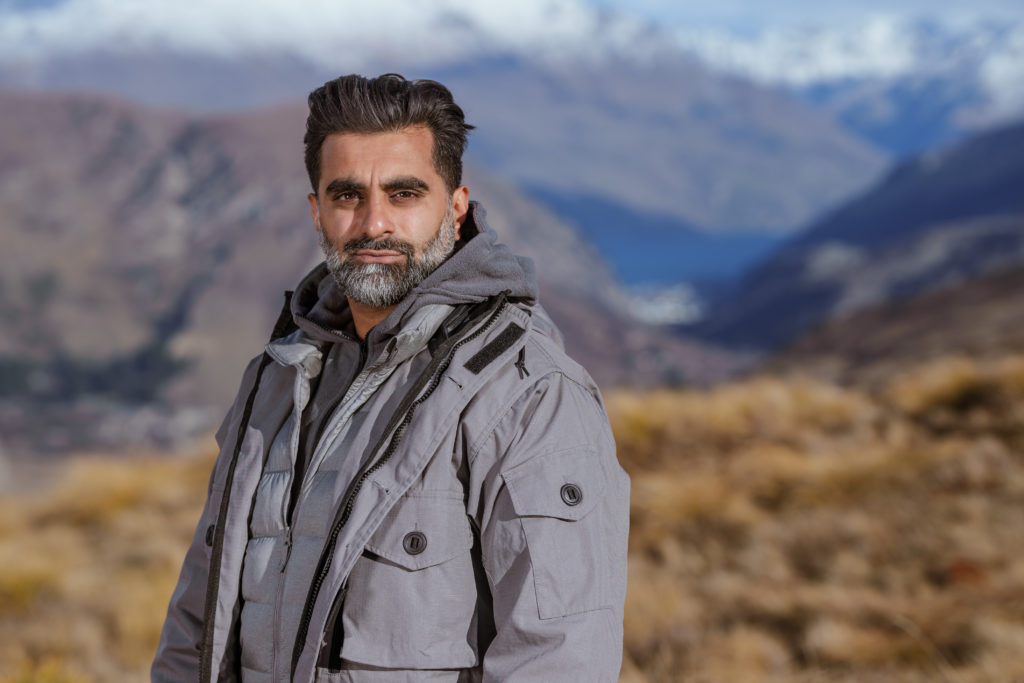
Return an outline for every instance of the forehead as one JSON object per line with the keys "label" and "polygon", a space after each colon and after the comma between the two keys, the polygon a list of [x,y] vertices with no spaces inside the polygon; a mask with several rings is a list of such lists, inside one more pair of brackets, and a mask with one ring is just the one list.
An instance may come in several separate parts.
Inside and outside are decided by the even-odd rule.
{"label": "forehead", "polygon": [[429,128],[422,126],[415,126],[392,132],[366,133],[334,133],[327,136],[321,148],[321,183],[328,182],[337,177],[360,177],[364,179],[375,174],[412,174],[427,180],[423,175],[439,178],[433,165],[433,136]]}

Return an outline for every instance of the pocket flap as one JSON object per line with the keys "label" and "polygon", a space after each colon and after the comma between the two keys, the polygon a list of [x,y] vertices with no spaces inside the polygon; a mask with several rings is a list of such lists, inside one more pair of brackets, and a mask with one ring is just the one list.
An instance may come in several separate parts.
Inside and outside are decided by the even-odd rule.
{"label": "pocket flap", "polygon": [[522,516],[545,516],[571,521],[579,520],[597,505],[605,491],[605,475],[601,461],[591,448],[566,451],[559,451],[538,456],[514,467],[502,475],[517,515]]}
{"label": "pocket flap", "polygon": [[435,497],[407,497],[399,500],[367,543],[366,549],[380,557],[407,569],[416,570],[442,563],[468,551],[473,545],[473,535],[462,499]]}

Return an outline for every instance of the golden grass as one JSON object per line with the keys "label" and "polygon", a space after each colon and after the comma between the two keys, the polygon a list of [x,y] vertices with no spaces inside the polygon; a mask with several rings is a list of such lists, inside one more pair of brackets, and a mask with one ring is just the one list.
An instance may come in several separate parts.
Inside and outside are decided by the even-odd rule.
{"label": "golden grass", "polygon": [[34,662],[27,658],[22,657],[17,662],[12,671],[8,674],[0,677],[0,682],[5,683],[90,683],[91,679],[86,676],[68,670],[63,662],[56,659],[45,659],[40,662]]}
{"label": "golden grass", "polygon": [[[625,617],[625,657],[622,680],[628,683],[664,681],[931,682],[981,683],[1024,680],[1024,356],[980,363],[956,357],[911,368],[875,391],[844,388],[798,378],[760,377],[704,392],[611,393],[607,400],[623,464],[632,476],[630,571]],[[208,450],[180,457],[78,458],[54,487],[43,493],[0,499],[0,683],[145,680],[171,589],[204,497],[212,454]]]}
{"label": "golden grass", "polygon": [[612,395],[609,404],[623,463],[632,476],[631,555],[624,681],[1004,681],[1023,680],[1019,645],[1024,634],[1024,457],[1024,355],[982,364],[958,357],[910,369],[874,393],[819,384],[807,379],[758,378],[705,392]]}
{"label": "golden grass", "polygon": [[144,680],[158,641],[162,618],[203,500],[213,454],[207,449],[179,457],[107,458],[91,457],[74,460],[52,490],[23,496],[10,495],[0,500],[0,606],[0,683],[31,681],[59,683]]}

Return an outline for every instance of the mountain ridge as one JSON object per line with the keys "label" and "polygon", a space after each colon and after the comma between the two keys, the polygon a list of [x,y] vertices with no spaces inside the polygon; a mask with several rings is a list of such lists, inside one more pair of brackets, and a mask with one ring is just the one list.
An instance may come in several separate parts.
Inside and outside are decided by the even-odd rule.
{"label": "mountain ridge", "polygon": [[742,278],[737,293],[723,302],[697,329],[709,339],[764,348],[778,347],[820,320],[973,278],[1024,261],[1024,195],[1020,191],[1020,178],[1024,177],[1024,122],[974,136],[968,141],[910,159],[894,168],[878,185],[830,213],[785,244]]}
{"label": "mountain ridge", "polygon": [[[245,362],[259,351],[277,313],[282,293],[321,259],[306,202],[308,183],[301,159],[304,110],[290,105],[248,114],[204,117],[154,110],[105,97],[5,94],[0,94],[0,123],[7,133],[0,142],[0,300],[5,326],[0,338],[0,425],[7,448],[52,450],[111,445],[121,438],[172,443],[211,425],[212,415],[229,401]],[[603,384],[651,385],[667,380],[705,383],[737,366],[736,359],[689,341],[675,339],[633,320],[624,306],[625,295],[601,258],[577,231],[531,201],[506,182],[472,166],[466,170],[473,198],[482,199],[503,242],[537,262],[544,304],[563,325],[569,349]]]}

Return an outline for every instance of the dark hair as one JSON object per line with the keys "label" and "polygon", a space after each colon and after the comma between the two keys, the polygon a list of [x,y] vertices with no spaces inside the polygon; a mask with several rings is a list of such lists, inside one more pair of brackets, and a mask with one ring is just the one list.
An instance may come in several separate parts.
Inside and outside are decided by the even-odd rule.
{"label": "dark hair", "polygon": [[461,158],[466,144],[467,134],[474,126],[465,123],[463,110],[454,102],[451,92],[443,85],[433,80],[408,80],[398,74],[388,73],[372,79],[353,74],[329,81],[309,94],[308,100],[309,110],[304,139],[306,168],[314,193],[318,193],[322,145],[328,134],[345,132],[362,133],[395,132],[411,126],[426,125],[433,134],[433,164],[450,193],[461,184],[462,164]]}

